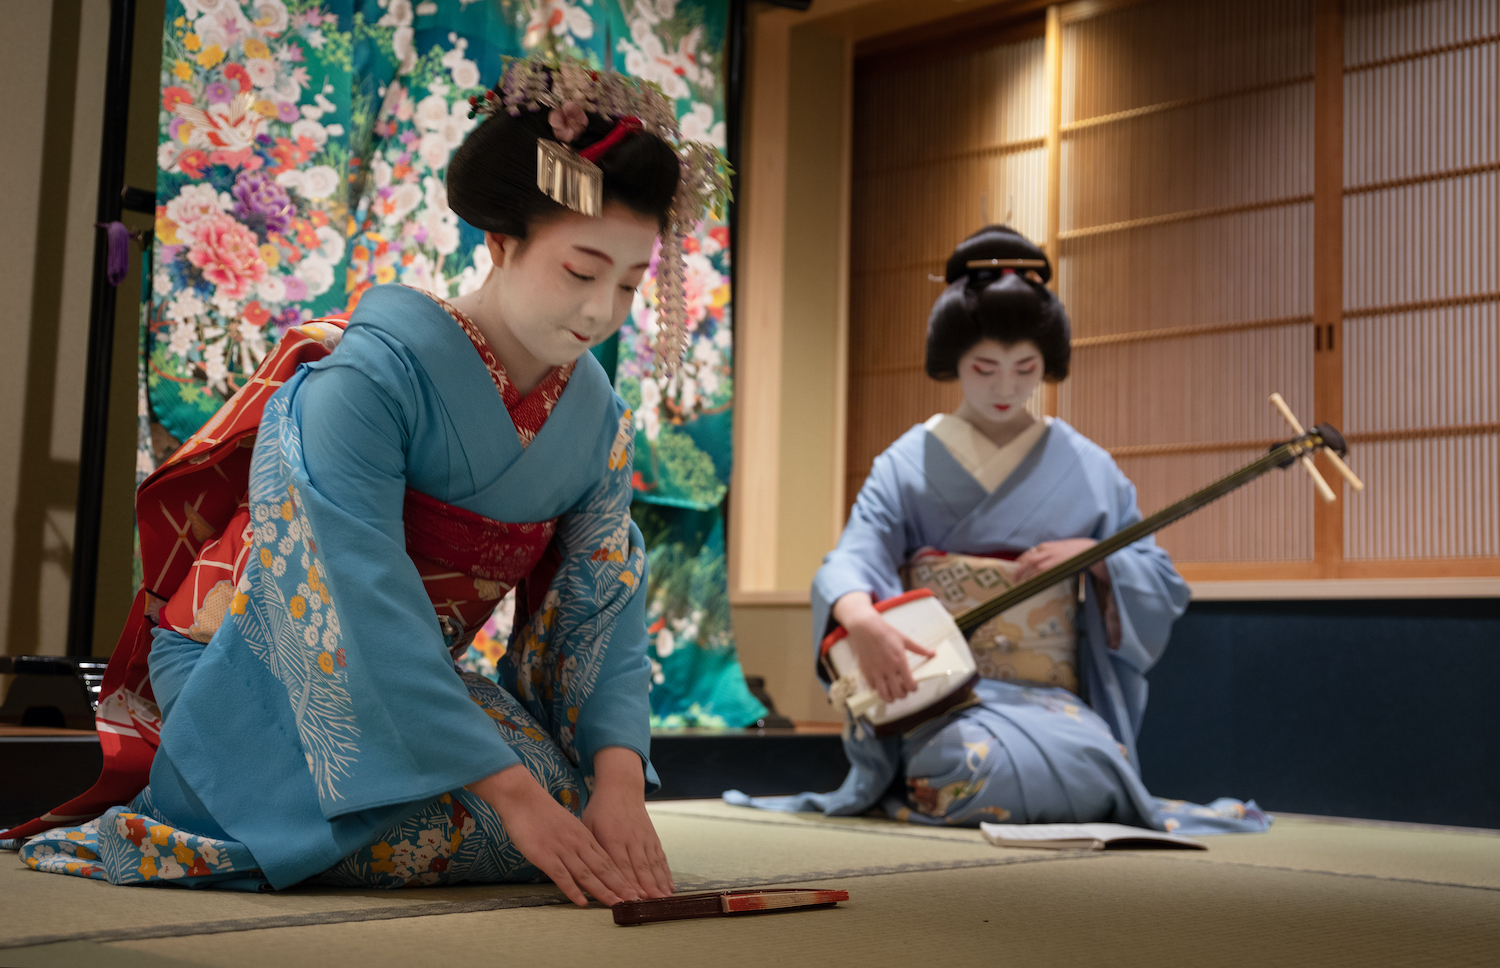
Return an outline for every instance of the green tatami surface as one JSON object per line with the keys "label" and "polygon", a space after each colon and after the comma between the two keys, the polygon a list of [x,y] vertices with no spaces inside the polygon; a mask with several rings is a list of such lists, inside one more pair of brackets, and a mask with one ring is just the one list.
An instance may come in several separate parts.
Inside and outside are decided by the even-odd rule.
{"label": "green tatami surface", "polygon": [[707,801],[676,801],[651,806],[680,890],[802,884],[845,888],[851,901],[832,909],[619,928],[604,908],[576,909],[548,884],[372,891],[301,889],[270,896],[126,887],[28,871],[12,854],[0,855],[0,890],[7,916],[0,925],[0,966],[179,966],[405,965],[453,956],[475,963],[529,963],[562,958],[587,965],[658,966],[728,960],[744,964],[869,965],[924,958],[948,965],[1500,965],[1500,835],[1283,817],[1268,834],[1209,837],[1210,851],[1062,852],[995,848],[974,831],[916,828],[868,819],[767,814]]}

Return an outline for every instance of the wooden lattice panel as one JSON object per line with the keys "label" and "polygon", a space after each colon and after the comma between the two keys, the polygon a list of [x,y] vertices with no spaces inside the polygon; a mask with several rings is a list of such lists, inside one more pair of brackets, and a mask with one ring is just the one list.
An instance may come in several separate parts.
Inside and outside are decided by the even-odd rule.
{"label": "wooden lattice panel", "polygon": [[1344,557],[1355,562],[1500,557],[1500,5],[1490,0],[1444,0],[1394,3],[1387,0],[1350,0],[1345,6],[1345,269],[1343,370],[1345,425],[1372,491],[1345,511]]}
{"label": "wooden lattice panel", "polygon": [[1005,219],[1032,238],[1044,238],[1046,96],[1042,39],[1033,37],[951,59],[905,64],[899,59],[861,65],[855,85],[853,165],[846,498],[851,505],[875,457],[915,423],[956,407],[961,397],[958,385],[933,382],[923,371],[926,320],[943,284],[935,281],[955,243],[981,226],[982,213],[992,222]]}
{"label": "wooden lattice panel", "polygon": [[[1075,352],[1072,378],[1057,393],[1058,414],[1113,453],[1137,487],[1140,506],[1146,514],[1230,471],[1287,431],[1265,401],[1277,389],[1306,414],[1311,408],[1313,75],[1311,3],[1274,0],[1229,5],[1176,0],[1130,6],[1064,27],[1059,290],[1074,322]],[[1311,560],[1313,511],[1304,482],[1277,474],[1159,533],[1158,539],[1180,563]]]}
{"label": "wooden lattice panel", "polygon": [[1500,575],[1500,4],[1492,0],[1152,0],[1134,4],[1067,5],[1048,15],[1058,59],[1049,61],[1044,40],[1023,40],[953,57],[888,55],[856,73],[847,495],[851,502],[874,456],[915,422],[958,403],[958,389],[928,381],[921,369],[926,315],[941,286],[931,280],[955,242],[979,226],[981,197],[991,222],[1005,219],[1054,253],[1058,290],[1073,319],[1074,372],[1049,401],[1055,412],[1114,454],[1148,513],[1247,461],[1289,432],[1265,401],[1274,389],[1303,417],[1339,422],[1370,490],[1322,509],[1301,472],[1272,474],[1158,535],[1195,578]]}

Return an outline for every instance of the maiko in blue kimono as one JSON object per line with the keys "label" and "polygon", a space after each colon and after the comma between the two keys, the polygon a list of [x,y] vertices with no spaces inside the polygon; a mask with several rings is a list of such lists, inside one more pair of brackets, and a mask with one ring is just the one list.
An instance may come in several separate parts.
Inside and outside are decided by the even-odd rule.
{"label": "maiko in blue kimono", "polygon": [[[975,271],[971,261],[1026,260],[1045,265],[1043,253],[1008,229],[992,227],[967,240],[949,261],[949,288],[935,308],[928,332],[928,375],[964,381],[964,406],[913,427],[875,460],[836,549],[827,556],[813,583],[814,647],[839,623],[848,629],[865,677],[889,701],[912,687],[904,651],[922,651],[879,618],[870,603],[899,595],[944,560],[957,563],[934,590],[953,592],[953,575],[967,576],[991,563],[1018,583],[1141,519],[1134,488],[1106,452],[1061,420],[1031,417],[1024,406],[1041,379],[1067,375],[1067,318],[1042,282],[998,265]],[[1082,606],[1075,609],[1076,591],[1067,591],[1063,605],[1042,609],[1053,641],[1013,625],[1001,651],[981,652],[982,628],[973,641],[981,672],[974,701],[901,735],[878,738],[851,724],[844,741],[853,768],[837,792],[780,798],[750,798],[731,790],[728,801],[779,810],[817,810],[847,816],[879,807],[890,817],[913,823],[976,826],[980,821],[1026,823],[1109,821],[1188,833],[1266,830],[1269,820],[1254,804],[1224,799],[1206,807],[1151,797],[1138,776],[1135,742],[1146,707],[1146,674],[1166,648],[1172,624],[1186,607],[1190,593],[1163,550],[1149,537],[1126,548],[1085,574]],[[1053,650],[1044,658],[1033,639]],[[1056,652],[1061,627],[1065,654]]]}
{"label": "maiko in blue kimono", "polygon": [[[616,75],[558,69],[542,61],[511,61],[506,81],[475,110],[486,117],[455,155],[448,171],[449,204],[484,234],[494,268],[479,289],[450,303],[419,290],[389,285],[367,291],[346,324],[320,320],[291,330],[249,383],[141,492],[171,497],[163,520],[185,522],[148,566],[147,587],[111,670],[99,724],[129,739],[99,785],[65,812],[101,815],[81,827],[46,830],[19,848],[32,868],[132,883],[276,890],[302,882],[375,887],[551,879],[577,904],[669,895],[673,881],[643,801],[657,780],[649,761],[649,668],[645,622],[646,563],[641,535],[630,519],[633,418],[588,350],[619,330],[661,237],[663,362],[669,366],[683,339],[680,263],[685,212],[697,214],[723,182],[701,145],[680,144],[671,107],[658,91]],[[499,684],[456,671],[453,660],[512,586],[517,594],[516,628],[499,665]],[[539,177],[543,162],[593,172],[593,181]]]}
{"label": "maiko in blue kimono", "polygon": [[[461,816],[430,857],[416,851],[405,873],[389,858],[369,858],[359,879],[343,863],[329,875],[339,882],[381,884],[443,873],[443,881],[530,878],[537,873],[509,844],[494,809],[464,787],[521,762],[563,805],[582,804],[595,753],[608,746],[629,749],[645,763],[649,750],[641,539],[628,520],[630,415],[591,356],[584,354],[534,439],[525,447],[479,354],[446,306],[415,290],[390,285],[366,293],[334,353],[299,370],[266,405],[249,477],[249,509],[254,535],[239,593],[223,624],[206,644],[165,626],[155,629],[150,678],[164,721],[148,787],[132,804],[101,817],[100,851],[113,881],[146,880],[120,814],[214,840],[223,859],[243,844],[264,878],[218,867],[206,878],[280,888],[323,873],[368,844],[417,842],[436,820],[406,832],[413,815]],[[408,554],[402,507],[407,487],[496,521],[535,522],[556,519],[560,562],[539,609],[519,635],[504,687],[455,673],[448,649],[458,636],[439,630],[422,577]],[[489,844],[460,869],[463,843]],[[30,858],[56,838],[44,835],[24,848]],[[171,871],[171,854],[145,866]]]}

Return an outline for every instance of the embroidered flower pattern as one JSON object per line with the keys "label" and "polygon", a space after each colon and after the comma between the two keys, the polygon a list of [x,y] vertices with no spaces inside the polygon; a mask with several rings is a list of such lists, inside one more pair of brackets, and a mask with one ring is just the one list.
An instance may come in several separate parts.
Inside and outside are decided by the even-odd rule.
{"label": "embroidered flower pattern", "polygon": [[149,807],[149,795],[144,795],[132,806],[116,807],[80,827],[53,829],[29,840],[21,848],[21,859],[27,866],[40,871],[71,874],[121,884],[167,883],[206,879],[223,880],[228,875],[254,876],[259,873],[248,851],[240,844],[197,835],[167,825],[138,810]]}

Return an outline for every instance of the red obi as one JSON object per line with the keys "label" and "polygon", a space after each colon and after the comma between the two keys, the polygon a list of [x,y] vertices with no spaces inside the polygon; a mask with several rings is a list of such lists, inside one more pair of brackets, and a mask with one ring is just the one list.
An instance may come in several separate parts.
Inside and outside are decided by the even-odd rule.
{"label": "red obi", "polygon": [[[402,512],[407,552],[417,568],[454,656],[459,658],[505,594],[533,572],[543,560],[556,530],[556,519],[518,524],[497,521],[407,488]],[[537,576],[542,587],[548,586],[557,563],[553,561]]]}
{"label": "red obi", "polygon": [[[416,567],[454,657],[459,658],[505,594],[532,573],[543,560],[556,529],[556,519],[533,523],[513,524],[494,520],[407,488],[402,510],[407,552]],[[206,643],[222,624],[244,572],[253,543],[253,529],[247,501],[243,500],[220,535],[205,542],[181,583],[156,615],[156,623]],[[557,565],[554,559],[536,575],[541,586],[547,588]]]}

